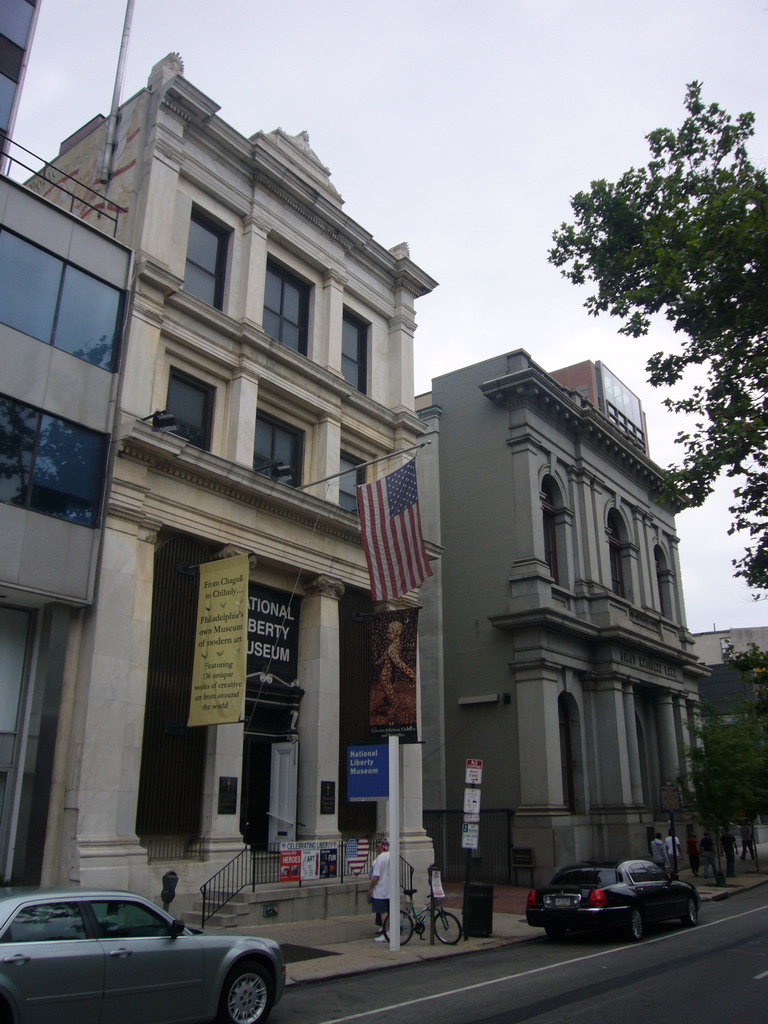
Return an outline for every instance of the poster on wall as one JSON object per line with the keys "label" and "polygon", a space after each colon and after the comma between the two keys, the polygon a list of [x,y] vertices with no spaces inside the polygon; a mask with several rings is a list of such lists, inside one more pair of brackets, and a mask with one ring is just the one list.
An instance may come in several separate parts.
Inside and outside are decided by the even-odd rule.
{"label": "poster on wall", "polygon": [[195,649],[188,726],[200,726],[238,722],[242,719],[246,672],[248,555],[243,555],[200,564]]}
{"label": "poster on wall", "polygon": [[417,666],[418,608],[375,614],[372,619],[372,678],[370,698],[370,730],[373,735],[384,737],[397,734],[404,742],[417,742]]}

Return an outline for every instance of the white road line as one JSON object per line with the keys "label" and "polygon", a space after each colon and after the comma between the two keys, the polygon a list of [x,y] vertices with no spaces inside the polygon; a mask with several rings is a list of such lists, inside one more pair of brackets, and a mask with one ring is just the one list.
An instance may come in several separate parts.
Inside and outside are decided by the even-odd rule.
{"label": "white road line", "polygon": [[[403,1009],[423,1003],[466,993],[493,985],[532,976],[553,969],[584,962],[601,957],[613,955],[682,936],[690,936],[690,929],[684,929],[647,940],[638,945],[627,945],[555,963],[486,981],[389,1005],[320,1022],[320,1024],[345,1024],[350,1021]],[[727,923],[768,909],[766,905],[713,922],[697,925],[697,931]],[[768,976],[768,971],[758,977]]]}

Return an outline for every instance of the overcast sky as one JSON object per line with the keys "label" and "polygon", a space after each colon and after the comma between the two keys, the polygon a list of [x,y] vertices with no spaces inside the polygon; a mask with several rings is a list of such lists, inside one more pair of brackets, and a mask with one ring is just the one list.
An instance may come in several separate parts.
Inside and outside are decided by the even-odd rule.
{"label": "overcast sky", "polygon": [[[182,55],[186,77],[221,107],[219,115],[243,135],[281,127],[293,135],[305,129],[320,160],[328,166],[349,214],[387,248],[407,240],[413,260],[441,283],[417,304],[416,387],[427,392],[433,377],[520,346],[548,371],[583,359],[602,360],[641,398],[648,418],[651,455],[662,466],[677,458],[673,439],[682,425],[661,407],[662,395],[647,385],[644,367],[649,353],[675,344],[664,323],[650,338],[634,342],[618,335],[616,321],[590,318],[582,307],[585,296],[546,262],[552,231],[570,216],[569,197],[597,178],[613,179],[647,160],[646,134],[657,127],[680,127],[686,82],[702,80],[705,101],[717,101],[733,115],[752,109],[758,120],[750,155],[761,167],[768,162],[768,99],[766,95],[767,0],[356,0],[283,0],[277,5],[244,0],[136,0],[123,100],[145,85],[152,65],[173,50]],[[53,158],[61,141],[96,114],[109,112],[125,11],[124,0],[40,0],[42,6],[16,127],[15,140],[44,157]],[[693,631],[768,624],[768,610],[732,577],[731,561],[743,548],[728,535],[728,486],[699,509],[678,516],[688,624]]]}

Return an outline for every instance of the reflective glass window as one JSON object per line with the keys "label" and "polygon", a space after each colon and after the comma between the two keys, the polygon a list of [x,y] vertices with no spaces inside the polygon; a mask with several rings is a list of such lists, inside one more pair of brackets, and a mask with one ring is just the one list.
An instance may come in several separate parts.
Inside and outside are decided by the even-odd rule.
{"label": "reflective glass window", "polygon": [[72,423],[44,414],[40,418],[39,437],[30,497],[30,508],[88,526],[95,526],[103,474],[104,450],[104,436]]}
{"label": "reflective glass window", "polygon": [[4,0],[0,7],[0,33],[21,48],[25,48],[28,41],[29,30],[34,10],[33,6],[26,0]]}
{"label": "reflective glass window", "polygon": [[38,422],[38,414],[37,410],[8,398],[0,397],[0,500],[19,505],[24,505],[26,501]]}
{"label": "reflective glass window", "polygon": [[0,321],[15,329],[45,342],[51,342],[63,269],[62,261],[10,233],[3,231],[0,235]]}
{"label": "reflective glass window", "polygon": [[166,936],[170,933],[167,920],[141,904],[119,900],[90,902],[98,924],[100,937],[105,938],[135,938]]}
{"label": "reflective glass window", "polygon": [[94,528],[98,522],[106,453],[106,436],[57,417],[52,416],[12,399],[0,396],[0,500]]}
{"label": "reflective glass window", "polygon": [[54,338],[54,345],[88,362],[108,370],[112,370],[121,296],[119,291],[71,266],[66,267],[61,299]]}
{"label": "reflective glass window", "polygon": [[78,902],[48,902],[39,903],[21,908],[0,939],[4,943],[25,943],[32,942],[65,941],[76,939],[85,939],[87,935]]}
{"label": "reflective glass window", "polygon": [[121,291],[4,230],[0,235],[0,321],[15,329],[107,370],[112,370],[114,366],[121,307]]}

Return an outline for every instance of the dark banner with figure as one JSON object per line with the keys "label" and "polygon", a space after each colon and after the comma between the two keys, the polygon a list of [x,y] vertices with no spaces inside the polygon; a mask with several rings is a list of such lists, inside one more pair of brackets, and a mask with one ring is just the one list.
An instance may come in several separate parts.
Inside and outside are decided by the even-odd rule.
{"label": "dark banner with figure", "polygon": [[397,735],[406,742],[417,742],[417,665],[418,609],[410,609],[377,614],[373,617],[372,640],[372,678],[370,704],[370,730],[373,735],[382,736]]}

